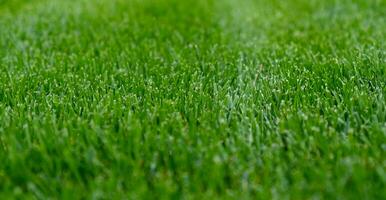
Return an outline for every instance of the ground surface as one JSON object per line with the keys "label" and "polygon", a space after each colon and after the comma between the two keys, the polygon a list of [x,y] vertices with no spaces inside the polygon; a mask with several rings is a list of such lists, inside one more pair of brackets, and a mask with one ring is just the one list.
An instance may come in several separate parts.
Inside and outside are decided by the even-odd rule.
{"label": "ground surface", "polygon": [[312,198],[341,199],[386,199],[386,68],[385,64],[386,14],[386,2],[381,0],[332,1],[306,0],[221,0],[11,0],[0,0],[0,196],[11,198],[162,198],[195,198],[308,199]]}

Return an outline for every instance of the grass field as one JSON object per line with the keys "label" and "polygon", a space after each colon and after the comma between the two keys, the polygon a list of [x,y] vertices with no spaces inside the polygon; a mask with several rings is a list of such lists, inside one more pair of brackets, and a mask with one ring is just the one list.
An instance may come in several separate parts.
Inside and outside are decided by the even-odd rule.
{"label": "grass field", "polygon": [[243,199],[386,199],[386,1],[379,0],[121,0],[0,0],[0,199]]}

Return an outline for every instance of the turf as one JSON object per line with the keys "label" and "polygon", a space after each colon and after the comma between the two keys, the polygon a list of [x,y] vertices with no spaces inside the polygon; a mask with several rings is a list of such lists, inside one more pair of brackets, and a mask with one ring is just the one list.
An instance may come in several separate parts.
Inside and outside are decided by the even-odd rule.
{"label": "turf", "polygon": [[10,199],[207,199],[386,199],[386,2],[381,0],[325,0],[254,0],[66,0],[0,0],[0,198]]}

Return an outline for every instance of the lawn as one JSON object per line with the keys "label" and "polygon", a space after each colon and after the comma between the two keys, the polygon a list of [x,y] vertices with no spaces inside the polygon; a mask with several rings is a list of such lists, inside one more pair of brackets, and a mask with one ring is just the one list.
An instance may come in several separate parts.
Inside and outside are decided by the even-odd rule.
{"label": "lawn", "polygon": [[386,199],[386,1],[379,0],[134,0],[0,0],[0,199],[279,199]]}

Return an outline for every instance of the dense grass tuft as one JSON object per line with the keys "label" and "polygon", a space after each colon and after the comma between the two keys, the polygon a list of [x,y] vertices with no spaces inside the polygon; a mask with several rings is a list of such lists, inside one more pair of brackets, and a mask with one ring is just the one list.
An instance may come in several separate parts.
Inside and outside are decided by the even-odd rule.
{"label": "dense grass tuft", "polygon": [[207,199],[211,198],[294,199],[386,199],[386,61],[385,53],[386,25],[386,3],[381,0],[334,1],[298,0],[283,1],[275,0],[222,0],[92,0],[0,0],[0,164],[0,198],[10,198],[113,199],[162,198]]}

